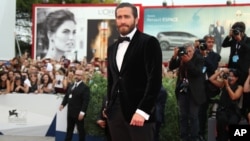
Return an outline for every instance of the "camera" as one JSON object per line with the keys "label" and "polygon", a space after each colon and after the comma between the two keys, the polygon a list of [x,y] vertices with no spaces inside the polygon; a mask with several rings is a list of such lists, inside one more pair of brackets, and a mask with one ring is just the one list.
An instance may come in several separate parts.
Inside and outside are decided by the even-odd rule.
{"label": "camera", "polygon": [[205,43],[205,40],[203,39],[198,39],[197,41],[200,43]]}
{"label": "camera", "polygon": [[233,35],[237,36],[238,35],[241,33],[241,29],[238,27],[236,27],[236,28],[232,30]]}
{"label": "camera", "polygon": [[180,91],[179,92],[183,93],[187,93],[188,91],[189,82],[188,79],[184,78],[181,83],[180,86]]}
{"label": "camera", "polygon": [[202,43],[199,45],[199,49],[203,51],[206,50],[207,50],[207,46],[206,43]]}
{"label": "camera", "polygon": [[222,76],[223,79],[228,79],[229,75],[229,73],[224,73]]}
{"label": "camera", "polygon": [[178,54],[179,57],[184,55],[187,54],[186,48],[184,47],[179,47]]}

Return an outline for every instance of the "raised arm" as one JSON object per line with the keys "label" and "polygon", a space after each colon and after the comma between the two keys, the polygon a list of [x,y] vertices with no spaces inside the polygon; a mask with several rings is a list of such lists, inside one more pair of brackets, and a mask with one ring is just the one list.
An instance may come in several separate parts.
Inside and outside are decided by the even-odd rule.
{"label": "raised arm", "polygon": [[243,90],[245,93],[250,92],[250,70],[247,78],[244,84]]}

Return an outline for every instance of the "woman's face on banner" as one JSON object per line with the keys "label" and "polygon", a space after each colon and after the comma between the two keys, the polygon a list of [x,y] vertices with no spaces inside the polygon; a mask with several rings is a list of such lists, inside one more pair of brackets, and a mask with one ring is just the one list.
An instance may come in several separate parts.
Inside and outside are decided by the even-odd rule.
{"label": "woman's face on banner", "polygon": [[58,27],[58,28],[55,33],[52,34],[51,39],[51,43],[52,43],[56,50],[64,52],[71,52],[75,47],[75,39],[76,29],[76,25],[73,21],[67,20],[69,21],[66,21]]}

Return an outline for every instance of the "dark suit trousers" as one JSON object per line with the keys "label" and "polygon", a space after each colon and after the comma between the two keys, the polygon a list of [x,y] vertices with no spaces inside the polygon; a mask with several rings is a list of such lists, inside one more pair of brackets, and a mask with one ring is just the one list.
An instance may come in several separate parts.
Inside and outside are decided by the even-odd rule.
{"label": "dark suit trousers", "polygon": [[208,116],[208,112],[207,114],[209,107],[209,100],[206,100],[206,102],[200,105],[199,112],[199,135],[203,137],[205,137],[207,129]]}
{"label": "dark suit trousers", "polygon": [[80,121],[79,122],[78,117],[73,117],[69,115],[67,117],[67,131],[65,141],[71,141],[73,136],[73,133],[75,125],[77,125],[77,128],[79,136],[79,141],[85,141],[85,136],[84,123],[84,119]]}
{"label": "dark suit trousers", "polygon": [[112,141],[152,141],[154,140],[155,124],[153,123],[144,123],[144,126],[142,127],[128,125],[130,124],[124,119],[119,100],[119,98],[117,98],[116,101],[112,107],[112,109],[110,114],[108,118],[108,122]]}
{"label": "dark suit trousers", "polygon": [[197,105],[192,97],[190,92],[186,93],[179,93],[178,96],[179,115],[180,131],[180,136],[182,141],[194,141],[198,138],[199,126],[199,120],[198,116],[199,110],[199,105]]}

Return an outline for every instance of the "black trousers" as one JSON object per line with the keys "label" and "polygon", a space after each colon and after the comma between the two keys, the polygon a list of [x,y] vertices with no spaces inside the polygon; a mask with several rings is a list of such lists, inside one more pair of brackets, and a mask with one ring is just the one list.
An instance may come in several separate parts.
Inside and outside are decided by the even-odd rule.
{"label": "black trousers", "polygon": [[[105,130],[105,131],[106,140],[104,141],[112,141],[109,129],[109,126],[107,124],[104,130]],[[106,120],[106,122],[107,122],[107,121]]]}
{"label": "black trousers", "polygon": [[206,102],[200,105],[199,114],[199,135],[205,138],[205,136],[207,132],[206,133],[207,129],[208,115],[209,104],[209,100],[206,100]]}
{"label": "black trousers", "polygon": [[216,116],[217,124],[217,138],[216,136],[217,141],[228,141],[229,139],[228,125],[232,124],[233,125],[238,124],[240,120],[240,116],[234,111],[230,110],[232,109],[223,108],[219,107],[217,110]]}
{"label": "black trousers", "polygon": [[194,101],[194,100],[191,95],[190,91],[187,92],[189,93],[179,93],[178,96],[178,100],[177,102],[179,110],[179,117],[180,133],[180,137],[182,141],[195,141],[198,139],[199,135],[199,111],[200,105],[196,104]]}
{"label": "black trousers", "polygon": [[154,141],[155,123],[144,123],[144,125],[143,127],[133,126],[129,125],[129,122],[125,120],[120,106],[119,98],[117,98],[116,101],[112,107],[112,109],[108,118],[108,125],[109,127],[112,140],[113,141]]}
{"label": "black trousers", "polygon": [[78,117],[71,117],[69,114],[67,117],[67,131],[65,139],[65,141],[71,141],[73,136],[73,133],[75,125],[77,126],[77,128],[79,136],[79,141],[85,141],[85,136],[84,123],[84,119],[80,121],[79,122]]}

